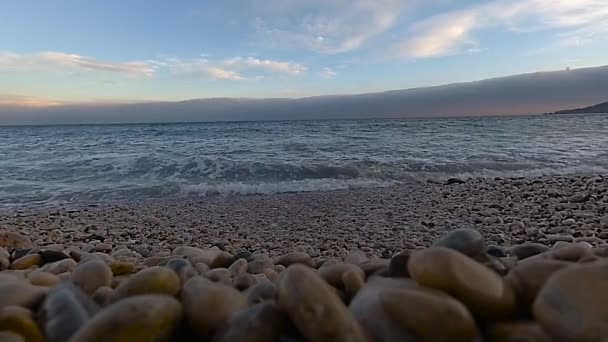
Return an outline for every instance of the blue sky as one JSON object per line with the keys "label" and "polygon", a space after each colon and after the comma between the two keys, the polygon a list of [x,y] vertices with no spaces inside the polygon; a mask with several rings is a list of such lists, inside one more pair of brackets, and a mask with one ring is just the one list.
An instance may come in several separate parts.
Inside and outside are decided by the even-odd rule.
{"label": "blue sky", "polygon": [[289,97],[366,92],[445,84],[527,72],[602,65],[608,64],[608,0],[277,0],[171,1],[149,0],[94,1],[66,0],[46,1],[19,0],[0,3],[0,103],[31,105],[72,102],[105,102],[151,100],[176,100],[210,97]]}

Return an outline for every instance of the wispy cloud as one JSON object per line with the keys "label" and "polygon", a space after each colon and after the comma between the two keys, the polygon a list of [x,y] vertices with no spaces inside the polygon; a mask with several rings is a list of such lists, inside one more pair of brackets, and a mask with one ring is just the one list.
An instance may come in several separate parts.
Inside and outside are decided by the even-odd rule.
{"label": "wispy cloud", "polygon": [[423,58],[443,56],[469,50],[476,47],[479,42],[474,34],[490,28],[520,33],[551,29],[556,31],[556,40],[566,43],[584,43],[608,33],[608,0],[496,0],[476,6],[437,15],[411,25],[404,39],[393,47],[393,52],[398,56],[408,58]]}
{"label": "wispy cloud", "polygon": [[63,104],[61,102],[45,99],[40,98],[32,96],[17,95],[13,94],[0,94],[0,106],[30,107],[43,107],[57,105]]}
{"label": "wispy cloud", "polygon": [[[62,71],[76,69],[103,72],[124,75],[131,77],[142,77],[149,78],[163,74],[208,78],[218,80],[235,80],[256,79],[262,76],[253,74],[257,70],[265,73],[295,76],[305,73],[308,68],[304,65],[296,62],[238,56],[219,60],[211,60],[204,58],[183,59],[172,57],[165,57],[141,61],[121,62],[114,62],[102,61],[95,58],[61,52],[42,52],[27,54],[20,54],[12,52],[0,52],[0,70],[25,71],[43,70],[52,71]],[[104,77],[104,83],[108,83],[108,79]]]}
{"label": "wispy cloud", "polygon": [[307,67],[301,64],[290,62],[272,60],[264,59],[264,60],[251,57],[244,58],[242,57],[235,57],[223,61],[222,64],[228,67],[239,69],[263,69],[272,72],[290,75],[298,75],[306,71]]}
{"label": "wispy cloud", "polygon": [[20,54],[12,52],[0,52],[0,70],[20,70],[57,69],[66,68],[90,70],[117,73],[132,76],[137,76],[150,77],[154,75],[156,66],[150,62],[144,61],[117,62],[103,61],[97,59],[76,54],[72,54],[50,51],[52,52],[41,52],[29,54]]}
{"label": "wispy cloud", "polygon": [[211,77],[218,80],[244,80],[245,78],[234,71],[230,70],[223,69],[218,67],[210,67],[206,69],[207,74]]}
{"label": "wispy cloud", "polygon": [[263,2],[258,2],[252,11],[258,14],[252,22],[254,33],[254,39],[257,44],[286,47],[301,47],[327,54],[336,54],[352,51],[360,48],[372,38],[390,29],[397,24],[400,13],[410,3],[415,1],[389,0],[311,0],[307,1],[289,0],[270,0]]}
{"label": "wispy cloud", "polygon": [[333,69],[328,67],[324,67],[321,73],[320,73],[323,78],[327,79],[331,79],[335,78],[337,74]]}

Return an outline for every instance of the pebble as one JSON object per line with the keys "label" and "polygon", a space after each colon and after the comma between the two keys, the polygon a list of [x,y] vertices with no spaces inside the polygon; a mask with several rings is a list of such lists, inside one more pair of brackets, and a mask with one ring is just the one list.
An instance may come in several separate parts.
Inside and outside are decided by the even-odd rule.
{"label": "pebble", "polygon": [[444,291],[461,301],[471,310],[473,314],[488,318],[501,318],[507,316],[515,310],[515,295],[512,288],[497,274],[463,254],[447,248],[435,247],[413,253],[408,264],[409,273],[419,284]]}
{"label": "pebble", "polygon": [[66,341],[87,322],[90,318],[96,314],[99,309],[97,305],[85,294],[78,288],[70,283],[64,283],[52,289],[46,297],[40,310],[40,318],[44,325],[45,336],[49,342],[59,342]]}
{"label": "pebble", "polygon": [[42,259],[40,255],[38,254],[28,254],[12,262],[10,266],[11,269],[22,270],[24,270],[34,266],[38,266],[42,264]]}
{"label": "pebble", "polygon": [[72,282],[76,285],[88,295],[92,295],[99,287],[106,286],[111,286],[113,278],[113,273],[109,266],[104,262],[100,260],[91,260],[80,264],[75,268],[71,275]]}
{"label": "pebble", "polygon": [[183,304],[185,315],[191,329],[196,332],[201,336],[207,336],[224,324],[233,314],[243,309],[247,306],[247,300],[245,296],[234,288],[210,282],[209,280],[199,277],[193,277],[185,283],[180,296]]}
{"label": "pebble", "polygon": [[0,331],[0,341],[5,342],[26,342],[26,341],[21,335],[14,333],[10,331]]}
{"label": "pebble", "polygon": [[136,295],[151,294],[164,294],[172,296],[176,295],[179,292],[181,283],[179,278],[175,272],[168,268],[159,266],[155,266],[143,270],[132,275],[115,288],[113,295],[113,301],[117,301],[123,298]]}
{"label": "pebble", "polygon": [[288,322],[283,312],[277,304],[273,303],[260,303],[238,312],[230,317],[220,330],[213,337],[212,342],[231,342],[235,341],[244,342],[255,342],[278,341],[288,325]]}
{"label": "pebble", "polygon": [[466,228],[459,228],[451,231],[433,243],[433,247],[443,247],[453,249],[470,257],[475,258],[484,253],[486,248],[484,239],[480,232],[474,229]]}
{"label": "pebble", "polygon": [[523,244],[512,247],[508,252],[511,255],[521,260],[543,253],[551,249],[547,246],[539,243],[532,243],[528,242]]}
{"label": "pebble", "polygon": [[17,233],[6,231],[0,231],[0,246],[9,250],[16,249],[28,249],[34,247],[30,239],[23,235]]}
{"label": "pebble", "polygon": [[35,286],[25,282],[19,281],[0,282],[0,308],[12,305],[27,307],[34,307],[44,297],[46,290],[44,287]]}
{"label": "pebble", "polygon": [[534,316],[547,333],[558,340],[569,341],[600,341],[608,339],[608,306],[604,305],[608,299],[604,298],[608,287],[608,263],[604,262],[595,263],[566,268],[558,272],[547,281],[539,293],[533,305]]}
{"label": "pebble", "polygon": [[58,276],[51,273],[44,272],[40,271],[41,272],[32,272],[29,276],[28,274],[28,279],[32,285],[50,287],[57,285],[61,280]]}
{"label": "pebble", "polygon": [[217,255],[210,264],[209,263],[210,268],[227,268],[231,265],[233,261],[233,257],[230,253],[223,251],[217,254]]}
{"label": "pebble", "polygon": [[277,264],[287,267],[293,264],[303,264],[310,267],[314,266],[312,258],[308,253],[300,252],[291,252],[286,254],[285,254],[278,258]]}
{"label": "pebble", "polygon": [[177,300],[168,296],[151,294],[133,296],[117,302],[104,308],[73,335],[69,342],[110,341],[136,341],[141,342],[150,341],[168,341],[177,327],[182,315],[182,306]]}
{"label": "pebble", "polygon": [[228,268],[232,275],[234,277],[242,273],[247,272],[248,267],[248,263],[246,259],[242,258],[233,262]]}
{"label": "pebble", "polygon": [[359,278],[365,279],[365,275],[359,266],[353,264],[347,263],[341,263],[328,266],[323,265],[319,270],[319,275],[328,283],[336,288],[340,289],[344,289],[344,281],[343,277],[344,273],[349,272],[357,273]]}
{"label": "pebble", "polygon": [[553,340],[537,323],[522,321],[520,322],[507,322],[495,323],[489,326],[486,332],[486,340],[493,342],[552,342]]}
{"label": "pebble", "polygon": [[109,264],[112,274],[115,276],[127,275],[135,272],[135,266],[133,263],[124,261],[115,261]]}
{"label": "pebble", "polygon": [[41,270],[50,273],[58,275],[62,273],[70,272],[73,271],[77,264],[77,262],[71,258],[67,259],[66,259],[52,263],[47,264],[42,267]]}
{"label": "pebble", "polygon": [[328,284],[311,269],[303,265],[295,264],[286,269],[279,282],[278,291],[279,304],[287,313],[298,329],[301,334],[311,341],[350,341],[355,342],[368,340],[367,336],[361,327],[340,299],[330,288]]}
{"label": "pebble", "polygon": [[[31,311],[25,308],[17,306],[7,306],[0,309],[0,332],[7,331],[21,337],[23,341],[32,342],[41,342],[45,341],[43,335],[34,319]],[[0,341],[5,342],[10,340],[0,334]]]}
{"label": "pebble", "polygon": [[70,256],[60,251],[52,250],[54,249],[49,249],[49,246],[44,247],[46,248],[37,252],[40,256],[42,260],[42,264],[46,264],[55,262],[70,258]]}
{"label": "pebble", "polygon": [[556,272],[564,268],[572,265],[572,263],[560,260],[544,259],[538,259],[520,263],[513,268],[507,275],[505,279],[514,289],[521,304],[522,304],[528,312],[538,293],[548,279]]}
{"label": "pebble", "polygon": [[[473,316],[462,303],[446,295],[415,289],[396,289],[384,291],[379,295],[383,307],[390,317],[401,325],[405,327],[421,340],[426,341],[471,341],[477,334],[477,328]],[[441,321],[441,329],[437,328],[437,323]]]}

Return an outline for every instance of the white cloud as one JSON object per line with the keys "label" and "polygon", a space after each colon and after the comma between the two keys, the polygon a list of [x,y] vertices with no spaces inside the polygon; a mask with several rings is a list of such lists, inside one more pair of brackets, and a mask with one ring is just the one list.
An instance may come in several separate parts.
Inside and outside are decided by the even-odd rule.
{"label": "white cloud", "polygon": [[230,70],[223,69],[218,67],[210,67],[206,69],[207,74],[211,77],[218,80],[244,80],[245,78],[234,71]]}
{"label": "white cloud", "polygon": [[33,70],[46,69],[50,70],[66,68],[69,69],[81,69],[117,73],[132,76],[138,76],[149,77],[153,76],[156,70],[156,65],[146,61],[117,62],[101,61],[94,58],[87,57],[76,54],[71,54],[60,52],[43,52],[28,54],[19,54],[11,52],[0,52],[0,70]]}
{"label": "white cloud", "polygon": [[400,14],[405,6],[416,1],[388,0],[311,0],[307,1],[291,0],[268,0],[264,2],[257,2],[252,11],[258,15],[252,22],[254,30],[254,38],[257,44],[280,46],[301,47],[328,54],[336,54],[355,50],[361,47],[373,37],[390,29],[397,24]]}
{"label": "white cloud", "polygon": [[328,67],[324,67],[321,73],[321,76],[326,79],[333,79],[337,74],[333,69]]}
{"label": "white cloud", "polygon": [[234,57],[223,61],[225,66],[241,69],[263,69],[272,72],[293,75],[298,75],[306,71],[307,67],[301,64],[290,62],[271,60],[267,59],[263,60],[251,57],[244,58],[242,57]]}
{"label": "white cloud", "polygon": [[423,58],[443,56],[476,48],[476,40],[473,33],[486,29],[496,28],[519,33],[551,29],[557,31],[556,39],[566,43],[570,42],[580,44],[594,39],[602,35],[608,34],[608,0],[496,0],[476,6],[437,15],[412,25],[407,33],[407,37],[393,47],[395,54],[401,57],[410,58]]}

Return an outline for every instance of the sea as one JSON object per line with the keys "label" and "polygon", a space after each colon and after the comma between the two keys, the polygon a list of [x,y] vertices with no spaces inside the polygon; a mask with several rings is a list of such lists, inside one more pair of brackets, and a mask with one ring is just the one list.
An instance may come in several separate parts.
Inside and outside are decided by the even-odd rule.
{"label": "sea", "polygon": [[410,182],[441,181],[451,177],[469,178],[486,177],[520,177],[557,174],[577,174],[608,173],[608,115],[542,115],[532,116],[373,120],[239,122],[143,124],[98,125],[0,126],[0,208],[33,207],[72,204],[87,204],[227,195],[268,194],[290,192],[325,191],[388,186]]}

